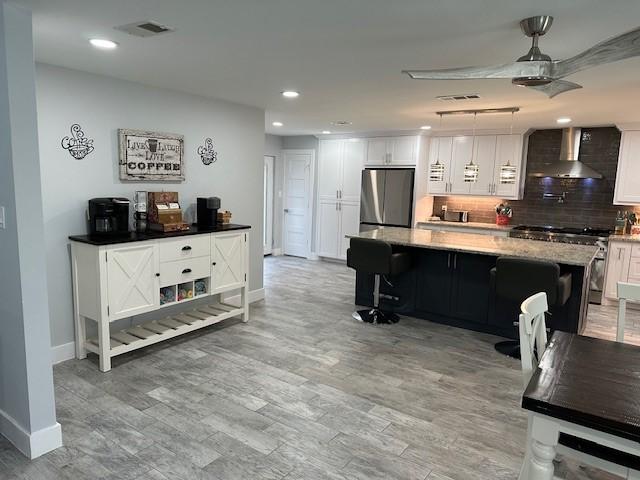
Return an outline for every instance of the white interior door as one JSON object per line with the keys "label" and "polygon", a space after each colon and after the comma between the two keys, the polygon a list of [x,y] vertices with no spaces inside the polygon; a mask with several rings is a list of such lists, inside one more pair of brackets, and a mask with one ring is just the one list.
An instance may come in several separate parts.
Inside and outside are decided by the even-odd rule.
{"label": "white interior door", "polygon": [[264,200],[263,223],[263,237],[264,255],[268,255],[272,253],[273,239],[273,207],[274,175],[274,157],[270,156],[264,156]]}
{"label": "white interior door", "polygon": [[290,150],[283,153],[285,174],[284,183],[284,191],[283,254],[302,257],[308,257],[310,253],[311,225],[311,204],[314,152],[310,150]]}

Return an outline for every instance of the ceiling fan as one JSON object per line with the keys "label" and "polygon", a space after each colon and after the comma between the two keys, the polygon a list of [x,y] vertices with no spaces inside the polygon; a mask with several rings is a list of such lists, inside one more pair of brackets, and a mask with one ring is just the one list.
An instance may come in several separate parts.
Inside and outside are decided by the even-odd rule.
{"label": "ceiling fan", "polygon": [[532,39],[532,45],[528,53],[513,63],[484,67],[469,67],[433,70],[402,70],[413,79],[428,80],[454,80],[511,78],[513,84],[538,90],[552,97],[571,90],[582,88],[582,86],[562,79],[581,70],[637,56],[640,56],[640,27],[600,43],[568,59],[555,61],[541,51],[538,45],[539,38],[548,32],[553,22],[553,16],[535,16],[521,20],[520,26],[524,34]]}

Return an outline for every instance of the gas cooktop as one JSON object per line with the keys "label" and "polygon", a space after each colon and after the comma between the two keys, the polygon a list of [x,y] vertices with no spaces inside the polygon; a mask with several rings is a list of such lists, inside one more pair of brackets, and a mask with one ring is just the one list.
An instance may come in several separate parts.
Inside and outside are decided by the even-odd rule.
{"label": "gas cooktop", "polygon": [[586,227],[582,228],[543,226],[536,226],[522,225],[513,228],[510,232],[509,236],[516,238],[520,238],[536,240],[566,243],[590,245],[594,245],[600,242],[607,242],[609,235],[612,233],[610,229]]}

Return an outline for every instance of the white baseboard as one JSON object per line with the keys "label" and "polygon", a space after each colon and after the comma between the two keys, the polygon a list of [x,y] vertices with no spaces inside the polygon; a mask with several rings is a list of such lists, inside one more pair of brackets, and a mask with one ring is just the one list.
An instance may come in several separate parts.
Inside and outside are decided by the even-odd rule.
{"label": "white baseboard", "polygon": [[309,256],[308,257],[309,260],[317,261],[321,259],[320,258],[315,252],[311,252]]}
{"label": "white baseboard", "polygon": [[52,347],[52,363],[53,365],[75,358],[75,342],[70,342],[68,343]]}
{"label": "white baseboard", "polygon": [[61,426],[57,422],[53,425],[37,431],[30,434],[26,431],[9,415],[0,409],[0,433],[4,436],[21,452],[30,459],[34,459],[42,455],[58,448],[62,446],[62,437]]}
{"label": "white baseboard", "polygon": [[282,249],[280,248],[274,248],[272,251],[272,256],[282,256],[283,254]]}

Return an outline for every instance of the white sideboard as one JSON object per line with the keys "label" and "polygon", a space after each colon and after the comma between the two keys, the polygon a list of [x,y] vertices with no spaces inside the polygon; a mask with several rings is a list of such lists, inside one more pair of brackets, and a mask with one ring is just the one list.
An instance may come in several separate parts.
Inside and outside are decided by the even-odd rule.
{"label": "white sideboard", "polygon": [[[87,237],[71,237],[71,248],[76,347],[76,358],[85,358],[88,350],[100,356],[100,371],[110,371],[112,357],[199,329],[235,316],[241,316],[244,321],[248,321],[248,227],[237,226],[220,232],[209,233],[132,235],[131,241],[112,243],[107,239],[98,240]],[[169,306],[183,304],[207,297],[211,298],[211,303],[191,308],[175,315],[159,315],[158,319],[119,331],[113,331],[110,327],[114,321],[153,311],[159,311]],[[240,289],[240,307],[228,304],[220,299],[220,294]],[[98,338],[86,338],[86,320],[96,321],[98,328]]]}

